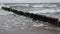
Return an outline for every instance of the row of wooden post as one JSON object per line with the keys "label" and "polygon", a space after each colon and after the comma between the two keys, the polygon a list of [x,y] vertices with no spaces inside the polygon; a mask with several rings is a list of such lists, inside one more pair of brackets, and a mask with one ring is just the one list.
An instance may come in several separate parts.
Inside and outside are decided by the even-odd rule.
{"label": "row of wooden post", "polygon": [[60,26],[60,20],[59,22],[58,18],[47,17],[47,16],[35,14],[26,12],[20,11],[10,8],[6,7],[3,7],[1,8],[7,11],[12,12],[16,14],[21,15],[32,18],[33,20],[37,20],[50,23],[57,26]]}

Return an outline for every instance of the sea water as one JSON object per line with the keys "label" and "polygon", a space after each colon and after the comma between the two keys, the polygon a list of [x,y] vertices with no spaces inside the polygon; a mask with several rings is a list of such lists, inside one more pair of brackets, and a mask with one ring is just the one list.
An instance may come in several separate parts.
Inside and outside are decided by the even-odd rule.
{"label": "sea water", "polygon": [[[14,14],[14,13],[6,11],[1,8],[0,8],[0,20],[1,18],[0,23],[0,29],[6,29],[4,30],[14,31],[18,30],[25,29],[38,28],[39,29],[40,28],[49,29],[56,30],[60,30],[60,28],[57,27],[47,23],[48,22],[44,22],[40,21],[40,23],[37,19],[37,21],[34,21],[30,18],[23,16]],[[4,4],[3,3],[4,6],[8,6],[13,9],[16,9],[21,11],[28,12],[36,14],[38,13],[42,13],[46,14],[47,13],[51,14],[58,13],[60,12],[60,7],[58,3],[58,5],[56,4],[51,5],[53,4],[6,4],[8,5]],[[0,7],[2,7],[2,5],[0,5]]]}
{"label": "sea water", "polygon": [[27,12],[34,13],[51,13],[60,12],[60,7],[58,3],[58,5],[56,4],[51,5],[53,4],[22,4],[20,5],[15,6],[17,5],[13,6],[10,7],[14,7],[12,8],[22,11],[26,12],[25,11]]}

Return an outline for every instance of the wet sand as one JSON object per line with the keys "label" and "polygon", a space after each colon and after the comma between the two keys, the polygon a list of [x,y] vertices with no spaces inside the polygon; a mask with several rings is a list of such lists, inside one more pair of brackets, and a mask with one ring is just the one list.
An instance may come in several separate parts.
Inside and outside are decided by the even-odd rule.
{"label": "wet sand", "polygon": [[[5,31],[0,32],[0,34],[60,34],[60,32],[59,31],[51,30],[46,30],[42,29],[38,30],[37,29],[33,29],[27,30],[29,29],[23,29],[25,30],[15,31],[9,31],[3,30]],[[0,29],[0,31],[1,31],[1,30]]]}

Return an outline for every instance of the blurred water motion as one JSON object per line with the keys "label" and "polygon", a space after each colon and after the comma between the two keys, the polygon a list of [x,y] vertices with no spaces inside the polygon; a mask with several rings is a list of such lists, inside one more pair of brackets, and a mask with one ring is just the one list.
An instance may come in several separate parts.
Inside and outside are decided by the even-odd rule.
{"label": "blurred water motion", "polygon": [[[41,28],[46,29],[59,30],[60,30],[60,28],[52,25],[46,22],[38,21],[39,20],[35,21],[34,21],[30,18],[24,16],[13,14],[12,12],[8,12],[3,10],[0,8],[0,20],[1,18],[0,23],[0,28],[3,29],[11,31],[15,31],[19,30],[23,29],[21,30],[25,29],[29,29],[36,28],[40,29]],[[40,4],[36,5],[38,4],[33,5],[35,4],[20,4],[16,5],[18,4],[14,5],[10,4],[9,6],[8,4],[3,6],[8,6],[13,9],[16,9],[21,11],[33,13],[38,14],[36,13],[40,14],[43,13],[47,15],[49,14],[53,15],[51,14],[55,15],[58,15],[60,14],[59,12],[60,12],[60,6],[56,5],[46,4],[48,5],[42,4],[38,5]],[[58,14],[58,13],[59,13],[59,14]]]}

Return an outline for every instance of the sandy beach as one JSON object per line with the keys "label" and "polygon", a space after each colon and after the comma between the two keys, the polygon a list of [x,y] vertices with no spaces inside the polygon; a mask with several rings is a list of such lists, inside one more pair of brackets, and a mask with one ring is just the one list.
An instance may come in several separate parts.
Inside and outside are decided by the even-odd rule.
{"label": "sandy beach", "polygon": [[0,30],[0,34],[60,34],[60,31],[50,30],[46,30],[42,29],[38,30],[37,29],[33,29],[27,30],[29,29],[23,29],[25,30],[15,31],[10,31],[2,30],[4,31]]}

